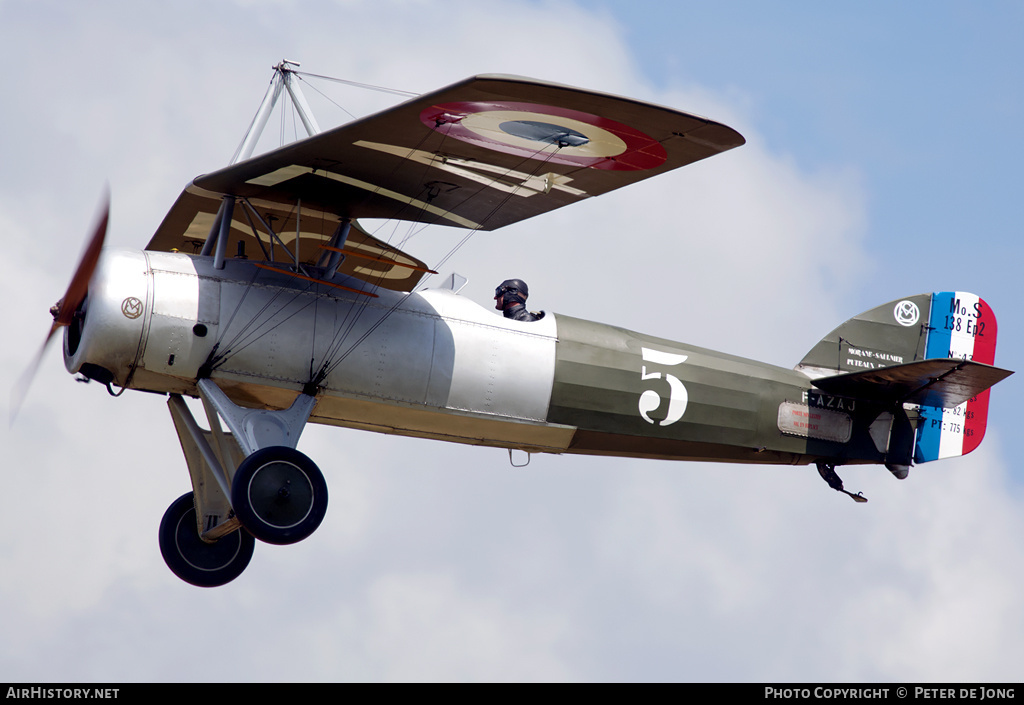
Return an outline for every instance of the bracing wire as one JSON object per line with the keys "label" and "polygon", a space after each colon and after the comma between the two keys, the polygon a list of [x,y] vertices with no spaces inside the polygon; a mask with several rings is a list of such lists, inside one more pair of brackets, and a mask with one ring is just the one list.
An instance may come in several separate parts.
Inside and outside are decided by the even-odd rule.
{"label": "bracing wire", "polygon": [[418,97],[418,93],[358,82],[340,78],[332,77],[305,72],[293,71],[292,73],[299,76],[307,76],[352,86],[406,97]]}
{"label": "bracing wire", "polygon": [[312,83],[306,80],[301,75],[297,77],[304,82],[304,84],[313,90],[326,100],[349,116],[349,118],[353,120],[357,119],[355,115],[331,98]]}
{"label": "bracing wire", "polygon": [[[287,301],[281,301],[283,290],[277,292],[227,341],[222,350],[211,355],[211,369],[219,366],[311,305],[318,307],[319,298],[329,294],[321,293],[319,285],[310,284],[300,289],[294,289]],[[343,319],[334,328],[334,333],[324,351],[317,372],[315,330],[310,362],[310,384],[319,385],[332,373],[408,299],[402,295],[387,310],[354,341],[349,341],[361,317],[370,305],[369,300],[359,297],[348,309]],[[405,97],[416,97],[416,93],[304,72],[292,71],[309,87],[354,119],[353,114],[327,96],[304,77],[315,78]],[[436,271],[442,267],[498,212],[515,196],[521,185],[507,193],[487,214],[477,227],[470,229],[433,267]],[[396,237],[398,220],[411,220],[410,226],[397,246],[398,251],[412,238],[429,225],[418,218],[398,218],[410,204],[402,204],[392,216],[397,225],[384,243],[392,246],[390,240]],[[534,163],[531,176],[536,176],[556,152],[540,150],[524,158],[507,172],[516,171],[529,161]],[[249,283],[224,329],[224,337],[242,306],[246,294],[255,284],[258,272]],[[452,210],[480,195],[488,187],[482,183],[477,189],[469,192]],[[278,315],[291,308],[298,298],[311,293],[311,299],[282,317]],[[427,204],[431,199],[429,194],[420,193],[417,198]],[[392,173],[408,164],[410,160],[401,160]],[[430,135],[428,133],[410,153],[419,148]],[[373,198],[377,192],[369,191],[364,198]],[[376,289],[380,282],[365,281]],[[443,151],[445,136],[436,151]],[[430,168],[425,163],[422,167],[425,174]],[[282,141],[285,127],[282,113]],[[235,153],[236,159],[242,147],[241,143]],[[223,346],[219,340],[214,351]],[[272,305],[276,309],[266,316]],[[272,79],[268,92],[274,87]],[[416,220],[422,224],[416,228]],[[422,280],[416,289],[422,288]]]}
{"label": "bracing wire", "polygon": [[[346,358],[399,308],[406,301],[404,297],[398,299],[388,310],[355,341],[331,362],[325,364],[321,371],[313,382],[318,385],[343,363]],[[470,229],[464,237],[452,247],[433,269],[439,269],[467,242],[480,230],[487,221],[503,208],[516,193],[519,187],[509,192],[496,204],[482,221],[477,228]],[[529,160],[537,162],[531,176],[535,176],[549,161],[555,152],[547,152],[543,159],[536,159],[532,156],[524,158],[516,167],[520,167]],[[480,193],[486,186],[482,185],[474,193],[467,196],[463,203]],[[335,349],[340,352],[340,345]],[[348,336],[346,334],[341,342]],[[539,154],[542,150],[534,153]]]}
{"label": "bracing wire", "polygon": [[[324,360],[319,373],[311,380],[317,384],[326,377],[332,367],[330,363],[357,324],[369,304],[367,300],[362,300],[348,310],[344,318],[337,328],[324,356]],[[425,134],[422,138],[410,152],[410,154],[421,147],[430,136]],[[391,176],[398,171],[408,160],[403,160],[391,170]],[[392,217],[394,221],[406,206],[402,205]],[[377,194],[376,190],[367,194],[367,200]],[[423,168],[424,175],[428,168],[425,164]],[[443,148],[444,140],[443,138],[439,149]],[[390,238],[384,243],[391,245]],[[370,281],[371,286],[380,285]],[[388,312],[385,316],[391,315]]]}

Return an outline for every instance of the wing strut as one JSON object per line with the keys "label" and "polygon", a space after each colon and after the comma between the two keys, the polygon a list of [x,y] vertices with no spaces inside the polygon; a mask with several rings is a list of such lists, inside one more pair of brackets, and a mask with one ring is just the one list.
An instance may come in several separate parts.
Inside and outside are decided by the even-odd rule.
{"label": "wing strut", "polygon": [[333,280],[338,268],[343,260],[344,248],[348,238],[351,227],[351,219],[345,218],[340,222],[336,232],[331,241],[332,245],[327,263],[324,279],[328,281]]}
{"label": "wing strut", "polygon": [[216,241],[216,248],[214,260],[214,268],[218,270],[223,270],[225,265],[226,252],[233,214],[235,200],[235,196],[224,196],[223,201],[223,210],[221,216],[220,226]]}
{"label": "wing strut", "polygon": [[248,159],[252,154],[273,109],[280,97],[282,89],[286,90],[309,137],[311,137],[321,132],[297,81],[293,80],[296,68],[300,66],[299,62],[283,60],[273,68],[274,72],[270,86],[247,133],[231,161],[232,165]]}
{"label": "wing strut", "polygon": [[201,252],[202,256],[214,255],[214,267],[218,270],[224,269],[225,263],[227,242],[232,220],[235,201],[235,196],[224,195],[206,241]]}

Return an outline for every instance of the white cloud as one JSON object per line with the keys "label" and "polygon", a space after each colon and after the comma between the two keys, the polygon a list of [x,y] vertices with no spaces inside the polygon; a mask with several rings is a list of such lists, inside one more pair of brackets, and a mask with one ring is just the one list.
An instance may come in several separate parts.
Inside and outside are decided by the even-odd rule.
{"label": "white cloud", "polygon": [[[216,591],[181,584],[161,563],[155,531],[165,507],[188,488],[186,469],[162,399],[136,393],[112,400],[96,384],[76,385],[62,373],[56,349],[49,352],[17,425],[2,437],[8,506],[0,522],[1,675],[9,680],[560,680],[882,680],[1013,679],[1021,656],[1021,614],[1013,589],[1021,582],[1020,496],[1009,492],[998,434],[968,458],[919,467],[902,483],[882,469],[848,468],[843,480],[872,499],[861,507],[829,490],[810,467],[772,468],[536,456],[528,468],[514,470],[503,452],[318,427],[306,429],[300,447],[321,465],[331,486],[331,508],[320,532],[287,549],[260,545],[245,576]],[[866,187],[853,166],[811,174],[792,158],[770,152],[743,118],[742,98],[699,88],[659,92],[644,82],[612,21],[563,1],[485,3],[346,3],[298,4],[270,2],[176,4],[174,12],[114,3],[61,7],[59,18],[6,2],[0,41],[29,60],[13,76],[16,101],[0,105],[8,167],[0,177],[0,226],[9,248],[0,270],[7,328],[3,380],[12,382],[49,326],[45,311],[61,293],[105,177],[114,187],[114,244],[142,246],[186,180],[226,162],[259,103],[273,62],[295,57],[310,71],[424,91],[480,71],[516,72],[691,109],[743,128],[749,145],[668,176],[501,232],[476,234],[452,262],[472,279],[466,294],[487,305],[494,283],[511,275],[527,277],[537,306],[790,366],[843,318],[859,313],[848,302],[871,272],[864,246]],[[352,99],[355,113],[393,100],[374,95]],[[196,639],[222,653],[212,661],[196,655]],[[450,234],[418,235],[415,249]]]}
{"label": "white cloud", "polygon": [[490,681],[515,680],[566,680],[572,678],[572,670],[561,662],[557,648],[567,635],[564,617],[530,607],[515,609],[492,597],[481,597],[465,586],[456,584],[447,574],[384,575],[368,587],[367,651],[378,658],[384,678],[391,680],[467,680]]}

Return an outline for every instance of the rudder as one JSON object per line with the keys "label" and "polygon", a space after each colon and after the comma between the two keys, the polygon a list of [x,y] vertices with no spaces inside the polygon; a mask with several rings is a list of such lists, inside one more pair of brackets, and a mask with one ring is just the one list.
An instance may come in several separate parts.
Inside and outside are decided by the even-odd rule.
{"label": "rudder", "polygon": [[[926,354],[929,358],[945,357],[970,360],[990,365],[994,364],[998,325],[991,307],[981,297],[965,292],[940,292],[933,294]],[[982,441],[986,430],[990,390],[985,390],[963,404],[950,409],[921,406],[914,460],[919,463],[966,454],[974,450]]]}

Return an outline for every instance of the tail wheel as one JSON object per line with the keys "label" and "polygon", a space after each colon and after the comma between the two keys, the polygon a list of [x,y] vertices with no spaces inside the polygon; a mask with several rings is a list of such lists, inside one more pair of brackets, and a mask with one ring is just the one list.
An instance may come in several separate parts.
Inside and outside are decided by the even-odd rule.
{"label": "tail wheel", "polygon": [[317,529],[326,513],[328,499],[326,483],[320,470],[307,456],[291,448],[279,446],[260,449],[246,458],[239,467],[232,482],[231,500],[235,514],[245,528],[256,538],[271,544],[291,544],[305,539]]}
{"label": "tail wheel", "polygon": [[242,573],[249,563],[254,552],[255,540],[242,528],[212,543],[203,542],[198,533],[193,493],[189,492],[172,503],[164,515],[159,528],[159,545],[165,562],[173,573],[184,581],[199,587],[217,587],[232,581]]}

